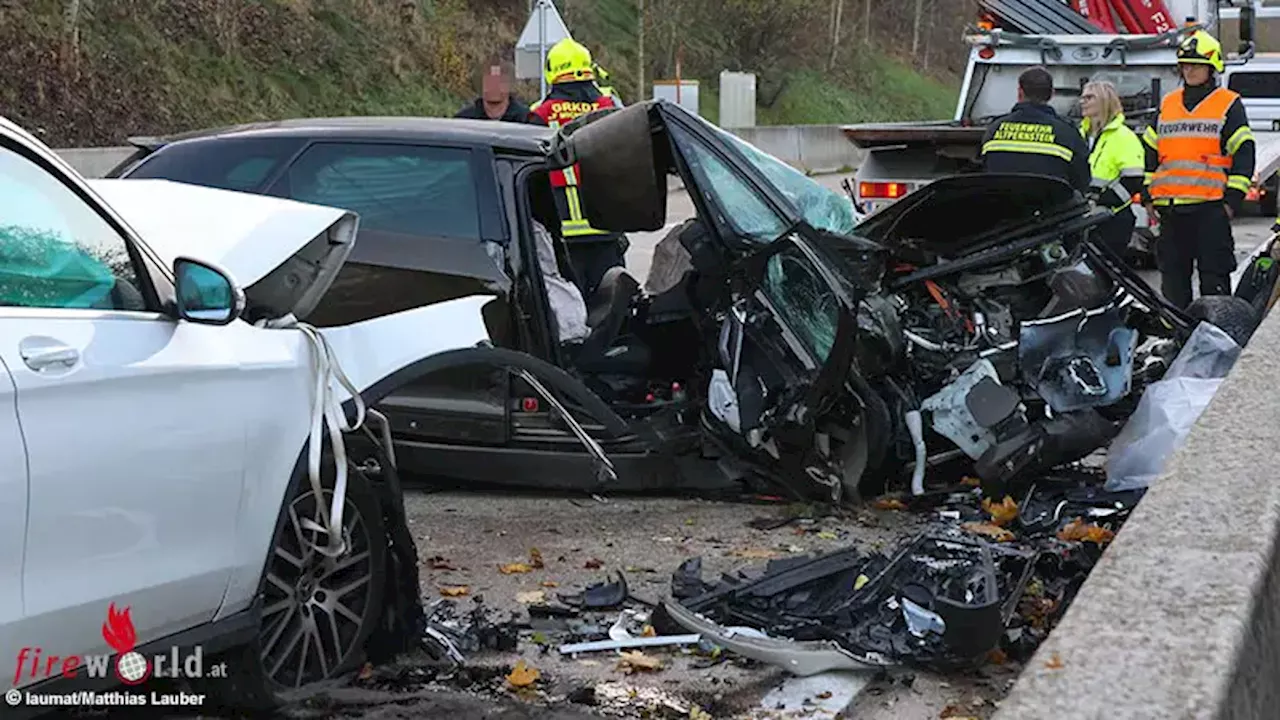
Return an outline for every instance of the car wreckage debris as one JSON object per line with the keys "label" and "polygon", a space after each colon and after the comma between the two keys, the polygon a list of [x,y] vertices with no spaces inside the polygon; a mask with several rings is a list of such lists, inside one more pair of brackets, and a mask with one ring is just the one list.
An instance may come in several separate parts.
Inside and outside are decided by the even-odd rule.
{"label": "car wreckage debris", "polygon": [[[751,658],[779,665],[799,674],[872,666],[906,665],[939,671],[958,670],[982,665],[996,651],[1018,660],[1028,658],[1061,616],[1114,534],[1141,498],[1143,490],[1107,492],[1093,472],[1056,473],[1036,481],[1023,498],[1012,521],[989,512],[1015,505],[1012,499],[982,508],[980,490],[934,494],[928,498],[914,498],[914,509],[938,511],[941,519],[888,553],[865,553],[851,547],[823,555],[771,560],[758,574],[726,576],[714,583],[702,582],[697,558],[682,564],[672,577],[672,600],[664,609],[679,626]],[[963,526],[983,521],[1008,532],[1002,543]],[[730,625],[747,626],[767,635],[747,636]]]}

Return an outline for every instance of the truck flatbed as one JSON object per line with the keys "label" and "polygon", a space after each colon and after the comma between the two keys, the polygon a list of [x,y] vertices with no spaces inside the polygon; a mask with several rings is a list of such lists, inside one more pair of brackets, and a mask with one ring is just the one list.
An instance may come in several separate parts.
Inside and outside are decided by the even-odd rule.
{"label": "truck flatbed", "polygon": [[872,123],[842,126],[842,131],[848,140],[858,147],[864,149],[887,147],[909,143],[918,143],[975,145],[981,141],[986,129],[985,125],[965,125],[949,121],[941,121],[937,123]]}

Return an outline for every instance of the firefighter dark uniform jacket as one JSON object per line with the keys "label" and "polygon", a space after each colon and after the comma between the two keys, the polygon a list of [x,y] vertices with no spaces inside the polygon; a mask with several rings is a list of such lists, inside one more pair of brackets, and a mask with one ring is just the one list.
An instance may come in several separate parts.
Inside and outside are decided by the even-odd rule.
{"label": "firefighter dark uniform jacket", "polygon": [[1181,88],[1166,95],[1162,101],[1157,127],[1150,127],[1143,133],[1148,190],[1152,202],[1158,206],[1198,204],[1208,202],[1224,202],[1237,214],[1250,187],[1255,164],[1255,144],[1243,103],[1237,93],[1210,83],[1205,85]]}
{"label": "firefighter dark uniform jacket", "polygon": [[[553,85],[545,98],[531,107],[530,122],[558,129],[578,117],[600,108],[616,107],[611,97],[602,93],[593,80],[559,83]],[[564,170],[551,172],[551,182],[557,197],[562,223],[562,235],[568,242],[614,238],[616,234],[592,228],[583,215],[578,193],[579,182],[576,165]]]}
{"label": "firefighter dark uniform jacket", "polygon": [[1143,145],[1137,136],[1125,123],[1125,116],[1118,113],[1095,137],[1092,132],[1091,120],[1085,117],[1081,124],[1081,133],[1090,144],[1091,189],[1098,195],[1099,203],[1117,212],[1127,209],[1135,196],[1141,193],[1145,180],[1145,154]]}
{"label": "firefighter dark uniform jacket", "polygon": [[983,167],[987,172],[1038,174],[1061,178],[1081,192],[1087,191],[1090,183],[1089,149],[1079,129],[1059,116],[1053,108],[1046,104],[1026,101],[1016,104],[1011,113],[993,122],[986,132],[981,149]]}

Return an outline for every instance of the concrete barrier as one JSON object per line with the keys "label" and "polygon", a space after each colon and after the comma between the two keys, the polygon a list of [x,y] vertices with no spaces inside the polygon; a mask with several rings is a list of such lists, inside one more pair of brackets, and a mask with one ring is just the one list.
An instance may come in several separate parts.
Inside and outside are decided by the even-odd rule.
{"label": "concrete barrier", "polygon": [[[801,126],[760,126],[728,130],[753,145],[801,170],[815,173],[834,172],[849,168],[856,168],[861,161],[863,152],[845,138],[838,125],[805,125]],[[98,178],[129,156],[135,149],[129,147],[68,148],[55,151],[86,177]]]}
{"label": "concrete barrier", "polygon": [[131,155],[136,149],[132,147],[102,147],[100,148],[83,148],[54,150],[58,155],[71,165],[82,175],[89,178],[100,178]]}
{"label": "concrete barrier", "polygon": [[1191,433],[1100,560],[1063,619],[1030,662],[996,716],[996,720],[1188,719],[1269,720],[1280,716],[1280,566],[1276,545],[1280,527],[1280,476],[1275,459],[1280,446],[1280,404],[1276,400],[1276,357],[1280,357],[1280,313],[1274,313],[1263,323]]}
{"label": "concrete barrier", "polygon": [[810,172],[834,172],[858,167],[864,154],[846,138],[838,125],[802,125],[798,126],[762,126],[728,129],[732,133],[764,151],[802,170]]}

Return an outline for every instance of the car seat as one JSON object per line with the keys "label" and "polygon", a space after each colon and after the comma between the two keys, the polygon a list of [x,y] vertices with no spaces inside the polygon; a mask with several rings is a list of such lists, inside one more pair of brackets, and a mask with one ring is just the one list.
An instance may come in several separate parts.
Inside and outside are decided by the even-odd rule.
{"label": "car seat", "polygon": [[626,324],[631,315],[632,302],[640,288],[639,284],[624,268],[615,266],[607,271],[587,304],[587,322],[590,332],[576,353],[574,364],[582,372],[595,375],[610,375],[643,378],[650,362],[650,349],[626,330]]}

